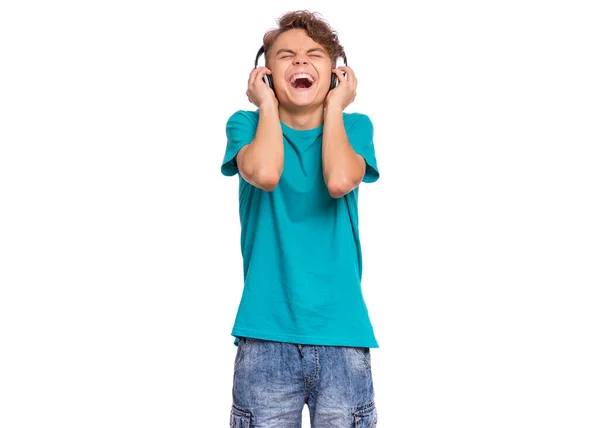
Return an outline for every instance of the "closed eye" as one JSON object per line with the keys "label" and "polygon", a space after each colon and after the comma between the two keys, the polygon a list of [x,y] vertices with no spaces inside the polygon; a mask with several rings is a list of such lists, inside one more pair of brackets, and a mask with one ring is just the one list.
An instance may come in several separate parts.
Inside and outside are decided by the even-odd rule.
{"label": "closed eye", "polygon": [[[322,55],[318,54],[312,54],[309,56],[317,58],[322,58]],[[286,59],[291,57],[290,55],[287,55],[279,57],[282,59]]]}

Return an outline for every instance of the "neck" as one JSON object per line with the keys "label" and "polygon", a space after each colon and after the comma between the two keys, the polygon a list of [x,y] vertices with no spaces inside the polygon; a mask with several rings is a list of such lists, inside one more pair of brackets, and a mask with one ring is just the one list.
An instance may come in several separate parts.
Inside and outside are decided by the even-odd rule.
{"label": "neck", "polygon": [[324,118],[324,109],[322,103],[321,105],[295,108],[290,109],[285,107],[280,104],[278,110],[280,119],[284,124],[293,129],[302,130],[313,129],[323,124]]}

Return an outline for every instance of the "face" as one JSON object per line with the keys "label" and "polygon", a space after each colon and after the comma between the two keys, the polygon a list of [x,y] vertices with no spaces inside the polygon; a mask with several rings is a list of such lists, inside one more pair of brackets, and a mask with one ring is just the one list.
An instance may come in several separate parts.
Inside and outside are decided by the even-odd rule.
{"label": "face", "polygon": [[280,103],[300,107],[304,107],[322,104],[328,92],[331,81],[332,61],[324,48],[309,37],[303,29],[292,29],[278,36],[269,52],[268,66],[271,71],[278,98]]}

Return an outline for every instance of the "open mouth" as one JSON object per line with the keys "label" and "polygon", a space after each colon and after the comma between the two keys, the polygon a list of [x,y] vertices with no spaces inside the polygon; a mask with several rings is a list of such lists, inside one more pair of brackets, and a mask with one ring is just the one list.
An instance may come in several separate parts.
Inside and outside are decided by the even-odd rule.
{"label": "open mouth", "polygon": [[290,81],[291,86],[296,89],[307,89],[311,87],[314,82],[314,78],[310,75],[305,73],[299,73],[294,75],[293,75]]}

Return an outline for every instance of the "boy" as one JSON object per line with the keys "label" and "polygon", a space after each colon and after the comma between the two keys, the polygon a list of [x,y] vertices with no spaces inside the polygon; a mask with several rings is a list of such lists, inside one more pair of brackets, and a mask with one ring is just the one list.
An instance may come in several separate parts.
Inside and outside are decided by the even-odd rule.
{"label": "boy", "polygon": [[375,427],[377,422],[371,367],[370,348],[378,348],[361,290],[362,261],[358,225],[358,187],[361,182],[375,182],[379,177],[373,142],[373,125],[366,115],[358,113],[347,114],[342,111],[356,98],[357,78],[349,66],[335,67],[337,59],[346,57],[336,34],[318,15],[307,11],[285,13],[279,20],[279,27],[265,34],[260,54],[265,53],[265,67],[256,66],[249,75],[247,97],[259,110],[234,112],[226,124],[227,146],[221,169],[225,176],[239,175],[239,195],[244,281],[244,287],[232,334],[238,347],[234,365],[233,398],[230,420],[231,427],[292,428],[301,427],[303,405],[308,404],[312,427]]}

